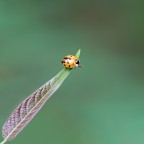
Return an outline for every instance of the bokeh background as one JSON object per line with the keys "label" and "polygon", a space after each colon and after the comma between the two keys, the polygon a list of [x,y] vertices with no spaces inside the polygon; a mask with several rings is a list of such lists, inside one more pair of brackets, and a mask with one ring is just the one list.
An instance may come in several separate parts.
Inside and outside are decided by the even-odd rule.
{"label": "bokeh background", "polygon": [[[63,56],[69,54],[75,54],[80,47],[81,53],[80,60],[83,67],[72,71],[64,83],[60,88],[45,105],[42,109],[32,121],[17,137],[12,143],[15,144],[23,144],[27,143],[36,144],[44,143],[55,144],[144,144],[144,39],[144,34],[143,1],[121,0],[97,0],[93,1],[83,0],[75,0],[71,1],[67,0],[56,1],[48,0],[1,0],[0,3],[0,128],[10,114],[19,103],[43,84],[59,72],[62,68],[60,61]],[[0,139],[2,141],[2,136]]]}

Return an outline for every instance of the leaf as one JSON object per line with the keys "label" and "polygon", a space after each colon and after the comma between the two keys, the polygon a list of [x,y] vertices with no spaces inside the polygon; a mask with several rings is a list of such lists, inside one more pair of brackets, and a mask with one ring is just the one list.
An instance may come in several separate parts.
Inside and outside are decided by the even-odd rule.
{"label": "leaf", "polygon": [[[10,116],[3,126],[2,130],[2,134],[4,139],[0,144],[3,144],[7,141],[13,140],[17,135],[32,119],[39,111],[45,103],[52,95],[61,85],[66,78],[69,74],[71,70],[72,69],[70,69],[65,68],[61,71],[54,77],[42,86],[27,98],[18,106]],[[79,59],[80,51],[80,50],[79,50],[76,55]]]}

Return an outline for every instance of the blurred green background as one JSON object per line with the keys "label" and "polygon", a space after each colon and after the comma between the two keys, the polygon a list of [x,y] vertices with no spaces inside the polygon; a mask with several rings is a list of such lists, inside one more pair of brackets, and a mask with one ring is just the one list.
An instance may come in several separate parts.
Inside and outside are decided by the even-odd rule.
{"label": "blurred green background", "polygon": [[[0,125],[1,127],[10,114],[19,103],[34,91],[60,71],[63,68],[60,62],[63,56],[69,54],[75,54],[80,47],[81,53],[80,57],[82,68],[73,70],[62,86],[46,104],[38,114],[32,121],[17,137],[12,143],[17,144],[33,143],[38,144],[42,143],[57,144],[144,144],[144,39],[143,41],[144,34],[143,1],[120,0],[97,0],[93,1],[79,0],[68,1],[66,0],[57,1],[47,0],[1,0],[0,3]],[[2,136],[0,139],[2,141]]]}

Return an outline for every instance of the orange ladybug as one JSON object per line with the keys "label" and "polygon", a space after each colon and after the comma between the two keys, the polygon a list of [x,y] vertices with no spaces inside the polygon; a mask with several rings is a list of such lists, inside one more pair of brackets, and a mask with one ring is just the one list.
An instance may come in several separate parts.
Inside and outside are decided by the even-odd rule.
{"label": "orange ladybug", "polygon": [[70,55],[68,55],[64,57],[61,62],[62,62],[63,66],[67,68],[74,69],[72,68],[80,67],[80,61],[76,56]]}

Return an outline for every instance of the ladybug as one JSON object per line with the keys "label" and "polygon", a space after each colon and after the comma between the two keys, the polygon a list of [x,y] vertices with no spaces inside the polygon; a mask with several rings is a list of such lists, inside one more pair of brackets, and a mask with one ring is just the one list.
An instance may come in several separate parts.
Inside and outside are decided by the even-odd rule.
{"label": "ladybug", "polygon": [[80,61],[76,56],[70,55],[68,55],[64,57],[61,62],[62,62],[63,66],[67,68],[74,69],[72,68],[80,67]]}

